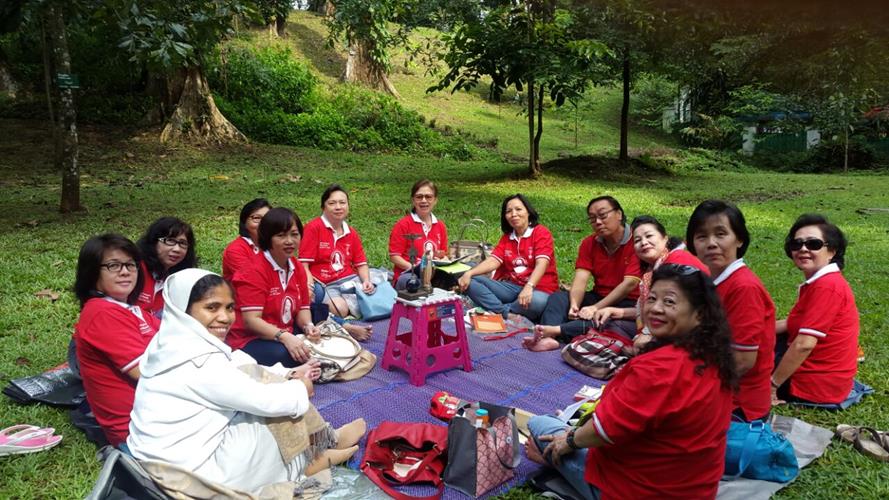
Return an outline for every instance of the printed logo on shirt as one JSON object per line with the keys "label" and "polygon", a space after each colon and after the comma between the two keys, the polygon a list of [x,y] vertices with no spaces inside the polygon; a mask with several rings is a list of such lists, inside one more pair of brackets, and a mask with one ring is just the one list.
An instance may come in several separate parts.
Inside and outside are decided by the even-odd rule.
{"label": "printed logo on shirt", "polygon": [[139,296],[138,301],[140,302],[144,302],[149,303],[153,301],[153,297],[149,294],[145,292],[141,292]]}
{"label": "printed logo on shirt", "polygon": [[272,287],[269,292],[269,295],[274,296],[274,295],[278,295],[282,293],[282,289],[279,287]]}
{"label": "printed logo on shirt", "polygon": [[320,243],[319,241],[319,249],[326,249],[330,248],[330,243],[325,241],[321,241]]}
{"label": "printed logo on shirt", "polygon": [[139,330],[141,335],[150,335],[154,333],[154,329],[146,322],[144,321],[140,321]]}
{"label": "printed logo on shirt", "polygon": [[519,275],[524,273],[527,269],[527,261],[522,257],[520,256],[512,261],[514,272]]}
{"label": "printed logo on shirt", "polygon": [[331,268],[336,272],[342,271],[344,267],[343,263],[344,261],[342,253],[338,250],[337,250],[332,253],[331,258]]}
{"label": "printed logo on shirt", "polygon": [[291,297],[287,296],[283,302],[281,318],[283,323],[288,324],[291,322],[292,318],[293,305],[293,301]]}
{"label": "printed logo on shirt", "polygon": [[431,240],[426,240],[423,247],[423,251],[424,255],[430,254],[431,253],[434,257],[436,250],[436,243]]}

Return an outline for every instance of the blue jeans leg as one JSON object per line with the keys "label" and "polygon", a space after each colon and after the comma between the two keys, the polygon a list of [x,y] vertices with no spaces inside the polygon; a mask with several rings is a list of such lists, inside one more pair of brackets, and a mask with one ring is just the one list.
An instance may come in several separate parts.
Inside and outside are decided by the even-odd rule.
{"label": "blue jeans leg", "polygon": [[258,338],[246,344],[241,350],[248,354],[256,360],[258,364],[265,366],[272,366],[279,362],[285,367],[292,368],[302,364],[294,360],[283,344],[270,340],[258,339]]}
{"label": "blue jeans leg", "polygon": [[506,317],[509,311],[509,304],[516,300],[522,288],[517,285],[507,281],[494,280],[486,276],[474,276],[471,281],[470,285],[467,289],[467,293],[474,303],[489,311],[502,314]]}
{"label": "blue jeans leg", "polygon": [[523,315],[535,323],[539,319],[547,304],[550,294],[534,289],[531,302],[527,308],[522,307],[518,302],[518,300],[513,301],[509,306],[510,312]]}
{"label": "blue jeans leg", "polygon": [[[587,449],[582,449],[562,456],[560,465],[556,466],[550,463],[586,500],[599,500],[599,490],[585,481],[584,474],[586,463]],[[567,424],[555,417],[547,415],[539,415],[531,418],[528,423],[529,430],[539,449],[543,451],[548,443],[540,441],[538,437],[542,435],[557,435],[566,432],[568,428]]]}

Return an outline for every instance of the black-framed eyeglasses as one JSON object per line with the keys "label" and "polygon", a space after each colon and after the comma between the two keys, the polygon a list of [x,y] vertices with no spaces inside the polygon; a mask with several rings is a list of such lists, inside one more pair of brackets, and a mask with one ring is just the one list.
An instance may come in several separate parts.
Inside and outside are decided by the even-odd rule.
{"label": "black-framed eyeglasses", "polygon": [[189,244],[187,240],[181,240],[171,237],[165,237],[163,238],[159,238],[158,241],[169,247],[173,247],[177,245],[184,250],[186,250],[189,248]]}
{"label": "black-framed eyeglasses", "polygon": [[435,199],[436,196],[432,194],[416,194],[412,197],[417,201],[428,200],[432,201],[431,200]]}
{"label": "black-framed eyeglasses", "polygon": [[134,261],[126,262],[118,262],[114,261],[114,262],[103,263],[99,266],[106,269],[112,273],[119,273],[124,267],[128,272],[133,272],[137,269],[137,265]]}
{"label": "black-framed eyeglasses", "polygon": [[800,251],[804,247],[811,251],[817,251],[828,245],[826,243],[826,242],[820,239],[814,238],[804,240],[799,238],[790,241],[789,245],[790,251]]}
{"label": "black-framed eyeglasses", "polygon": [[693,266],[678,264],[665,264],[659,267],[665,270],[674,272],[682,276],[689,276],[700,272],[700,269]]}
{"label": "black-framed eyeglasses", "polygon": [[613,212],[617,210],[616,208],[598,214],[588,215],[587,219],[591,223],[597,221],[603,221]]}

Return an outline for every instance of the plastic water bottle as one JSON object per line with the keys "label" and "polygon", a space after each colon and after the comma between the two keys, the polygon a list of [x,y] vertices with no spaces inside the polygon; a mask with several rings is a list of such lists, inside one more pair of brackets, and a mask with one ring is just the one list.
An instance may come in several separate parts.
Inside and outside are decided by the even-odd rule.
{"label": "plastic water bottle", "polygon": [[481,409],[476,410],[475,415],[476,416],[475,425],[476,428],[487,428],[489,425],[489,415],[488,410],[479,408]]}

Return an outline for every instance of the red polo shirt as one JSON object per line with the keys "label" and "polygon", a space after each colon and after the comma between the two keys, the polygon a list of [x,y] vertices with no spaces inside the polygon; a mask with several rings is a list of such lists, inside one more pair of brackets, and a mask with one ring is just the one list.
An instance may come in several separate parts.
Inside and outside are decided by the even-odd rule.
{"label": "red polo shirt", "polygon": [[774,366],[775,324],[775,307],[769,294],[757,276],[747,267],[742,259],[738,259],[723,271],[721,275],[714,280],[732,332],[733,347],[736,351],[745,352],[755,351],[757,355],[755,364],[740,378],[738,390],[734,397],[735,407],[741,408],[748,419],[758,418],[768,413],[771,407],[770,388],[770,379]]}
{"label": "red polo shirt", "polygon": [[247,330],[243,320],[243,312],[262,311],[261,319],[282,330],[293,331],[294,320],[300,310],[309,309],[310,304],[304,268],[292,256],[288,261],[288,270],[284,270],[277,265],[266,251],[255,255],[244,269],[236,273],[232,284],[235,288],[237,301],[236,320],[225,340],[232,349],[240,349],[248,343],[257,338],[255,334]]}
{"label": "red polo shirt", "polygon": [[94,298],[88,300],[81,312],[75,328],[74,341],[84,387],[89,405],[102,428],[110,444],[114,446],[126,441],[137,381],[131,379],[127,373],[138,365],[141,357],[160,325],[159,320],[139,307],[121,303],[109,298]]}
{"label": "red polo shirt", "polygon": [[228,281],[231,282],[236,272],[247,265],[254,255],[258,254],[260,250],[250,239],[242,236],[237,236],[225,249],[222,256],[222,277]]}
{"label": "red polo shirt", "polygon": [[726,440],[732,406],[731,391],[722,387],[716,368],[711,366],[698,375],[695,368],[702,362],[691,359],[687,351],[673,346],[666,346],[633,358],[607,385],[592,420],[597,432],[607,444],[589,449],[584,478],[602,491],[602,499],[671,498],[692,499],[715,498],[719,481],[723,474]]}
{"label": "red polo shirt", "polygon": [[[426,226],[415,213],[410,213],[397,222],[390,233],[389,244],[389,254],[401,257],[409,261],[409,253],[412,243],[417,255],[416,260],[412,264],[416,265],[428,251],[432,251],[434,256],[440,252],[447,253],[448,241],[447,229],[444,223],[432,215],[432,226]],[[403,236],[409,234],[416,234],[422,237],[411,242]],[[395,267],[394,272],[394,277],[393,281],[397,281],[402,269]]]}
{"label": "red polo shirt", "polygon": [[[625,225],[624,237],[615,253],[609,254],[601,240],[594,235],[585,238],[581,243],[575,265],[575,269],[583,269],[591,272],[594,279],[593,292],[602,297],[606,296],[623,281],[625,277],[632,277],[641,280],[642,276],[639,260],[635,253],[629,227]],[[626,298],[634,300],[639,297],[639,289],[634,287]]]}
{"label": "red polo shirt", "polygon": [[367,260],[360,237],[355,230],[343,222],[344,234],[337,238],[334,230],[325,217],[321,216],[312,220],[305,226],[299,250],[299,262],[309,263],[309,270],[314,278],[325,284],[356,274],[356,267],[367,264]]}
{"label": "red polo shirt", "polygon": [[539,225],[532,227],[528,227],[521,237],[517,236],[514,231],[508,235],[503,235],[490,255],[501,262],[494,275],[494,280],[506,280],[522,286],[526,285],[538,258],[546,258],[548,262],[544,275],[536,285],[534,289],[547,293],[554,293],[558,288],[558,276],[556,268],[553,236],[545,226]]}
{"label": "red polo shirt", "polygon": [[148,269],[144,259],[140,264],[141,270],[143,277],[143,288],[137,299],[137,304],[154,316],[160,318],[163,312],[164,303],[162,291],[165,280],[157,281],[153,275]]}
{"label": "red polo shirt", "polygon": [[838,403],[844,401],[850,393],[857,370],[857,350],[859,331],[859,315],[852,291],[836,264],[829,264],[800,286],[798,300],[787,318],[788,342],[792,343],[797,335],[811,335],[817,339],[817,344],[808,357],[790,378],[790,392],[793,396],[817,403]]}

